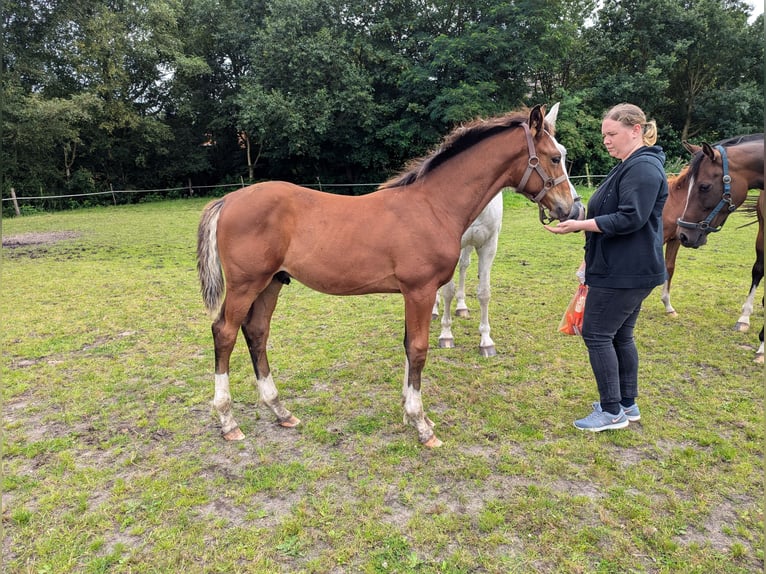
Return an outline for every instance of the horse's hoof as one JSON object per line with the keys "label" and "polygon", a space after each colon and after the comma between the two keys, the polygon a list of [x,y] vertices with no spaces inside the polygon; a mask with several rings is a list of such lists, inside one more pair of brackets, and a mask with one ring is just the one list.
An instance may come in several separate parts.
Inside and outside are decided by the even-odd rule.
{"label": "horse's hoof", "polygon": [[439,315],[435,313],[432,313],[432,321],[434,321],[438,319],[439,317]]}
{"label": "horse's hoof", "polygon": [[236,427],[223,434],[223,438],[228,441],[242,441],[245,437],[244,433],[240,429],[239,427]]}
{"label": "horse's hoof", "polygon": [[755,363],[760,364],[764,364],[764,354],[756,354],[756,356],[754,360]]}
{"label": "horse's hoof", "polygon": [[676,318],[678,317],[678,313],[674,310],[667,312],[667,316],[672,318]]}
{"label": "horse's hoof", "polygon": [[470,313],[468,309],[456,309],[456,313],[455,311],[456,316],[462,318],[466,319],[470,318]]}
{"label": "horse's hoof", "polygon": [[443,445],[442,441],[438,439],[435,435],[432,435],[428,440],[423,443],[423,445],[427,448],[431,449],[440,447]]}
{"label": "horse's hoof", "polygon": [[293,428],[299,425],[301,421],[293,415],[291,415],[290,418],[284,421],[278,421],[279,425],[285,428]]}
{"label": "horse's hoof", "polygon": [[481,356],[486,358],[496,356],[497,354],[495,346],[494,345],[492,346],[484,347],[480,347],[479,350]]}
{"label": "horse's hoof", "polygon": [[734,327],[734,331],[739,332],[745,333],[749,331],[750,325],[749,323],[739,322],[737,322]]}
{"label": "horse's hoof", "polygon": [[439,348],[455,348],[454,339],[442,338],[441,338],[439,340]]}

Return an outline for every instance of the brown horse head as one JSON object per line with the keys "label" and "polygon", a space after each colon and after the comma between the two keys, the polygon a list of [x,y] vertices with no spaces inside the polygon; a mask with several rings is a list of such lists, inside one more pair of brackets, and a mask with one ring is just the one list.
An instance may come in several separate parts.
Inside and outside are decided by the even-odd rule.
{"label": "brown horse head", "polygon": [[517,173],[509,172],[507,186],[515,188],[517,192],[523,194],[539,206],[540,221],[544,223],[554,220],[579,219],[585,214],[575,190],[568,177],[564,163],[564,152],[554,137],[558,107],[554,106],[553,112],[546,117],[544,105],[537,105],[530,110],[527,122],[522,123],[527,145],[528,161],[520,180]]}
{"label": "brown horse head", "polygon": [[764,152],[763,133],[729,139],[713,145],[706,142],[699,146],[683,142],[686,149],[693,154],[689,172],[689,186],[686,207],[678,222],[678,237],[684,246],[697,248],[705,244],[709,233],[719,231],[730,213],[736,209],[746,198],[749,189],[763,189],[763,178]]}

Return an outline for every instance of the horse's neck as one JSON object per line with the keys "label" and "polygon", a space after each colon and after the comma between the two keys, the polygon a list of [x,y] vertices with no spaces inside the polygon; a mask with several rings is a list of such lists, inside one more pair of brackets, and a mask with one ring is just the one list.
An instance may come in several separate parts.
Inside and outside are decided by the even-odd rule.
{"label": "horse's neck", "polygon": [[[470,152],[464,152],[465,156],[459,160],[455,158],[452,162],[446,163],[426,178],[423,187],[429,198],[429,202],[434,208],[457,222],[458,226],[463,226],[461,233],[475,220],[504,186],[508,166],[514,159],[490,151],[485,153],[478,149]],[[494,145],[494,150],[501,146]]]}
{"label": "horse's neck", "polygon": [[663,212],[663,222],[666,226],[671,225],[675,226],[676,220],[682,215],[686,205],[688,194],[688,179],[684,178],[682,181],[674,180],[668,187],[668,197]]}
{"label": "horse's neck", "polygon": [[741,167],[745,170],[748,183],[748,189],[758,189],[763,190],[764,186],[764,141],[753,143],[752,150],[743,150],[744,155],[742,159]]}

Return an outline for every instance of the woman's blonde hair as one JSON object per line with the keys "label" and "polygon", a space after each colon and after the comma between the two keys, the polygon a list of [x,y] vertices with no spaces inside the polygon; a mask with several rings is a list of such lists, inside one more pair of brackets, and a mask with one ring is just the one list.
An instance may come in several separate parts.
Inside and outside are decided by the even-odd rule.
{"label": "woman's blonde hair", "polygon": [[642,138],[644,144],[650,146],[655,144],[657,140],[657,126],[655,120],[647,121],[645,114],[639,107],[633,104],[626,103],[622,103],[613,107],[605,114],[603,119],[608,119],[619,122],[626,126],[640,125],[643,133]]}

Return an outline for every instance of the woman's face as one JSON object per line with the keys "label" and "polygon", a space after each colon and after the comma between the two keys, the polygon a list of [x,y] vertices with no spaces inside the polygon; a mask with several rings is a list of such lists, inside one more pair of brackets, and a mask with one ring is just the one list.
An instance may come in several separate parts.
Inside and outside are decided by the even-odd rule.
{"label": "woman's face", "polygon": [[602,123],[602,132],[603,142],[609,154],[614,157],[623,160],[629,156],[634,151],[643,144],[642,137],[642,130],[640,125],[627,126],[621,122],[609,119],[604,119]]}

